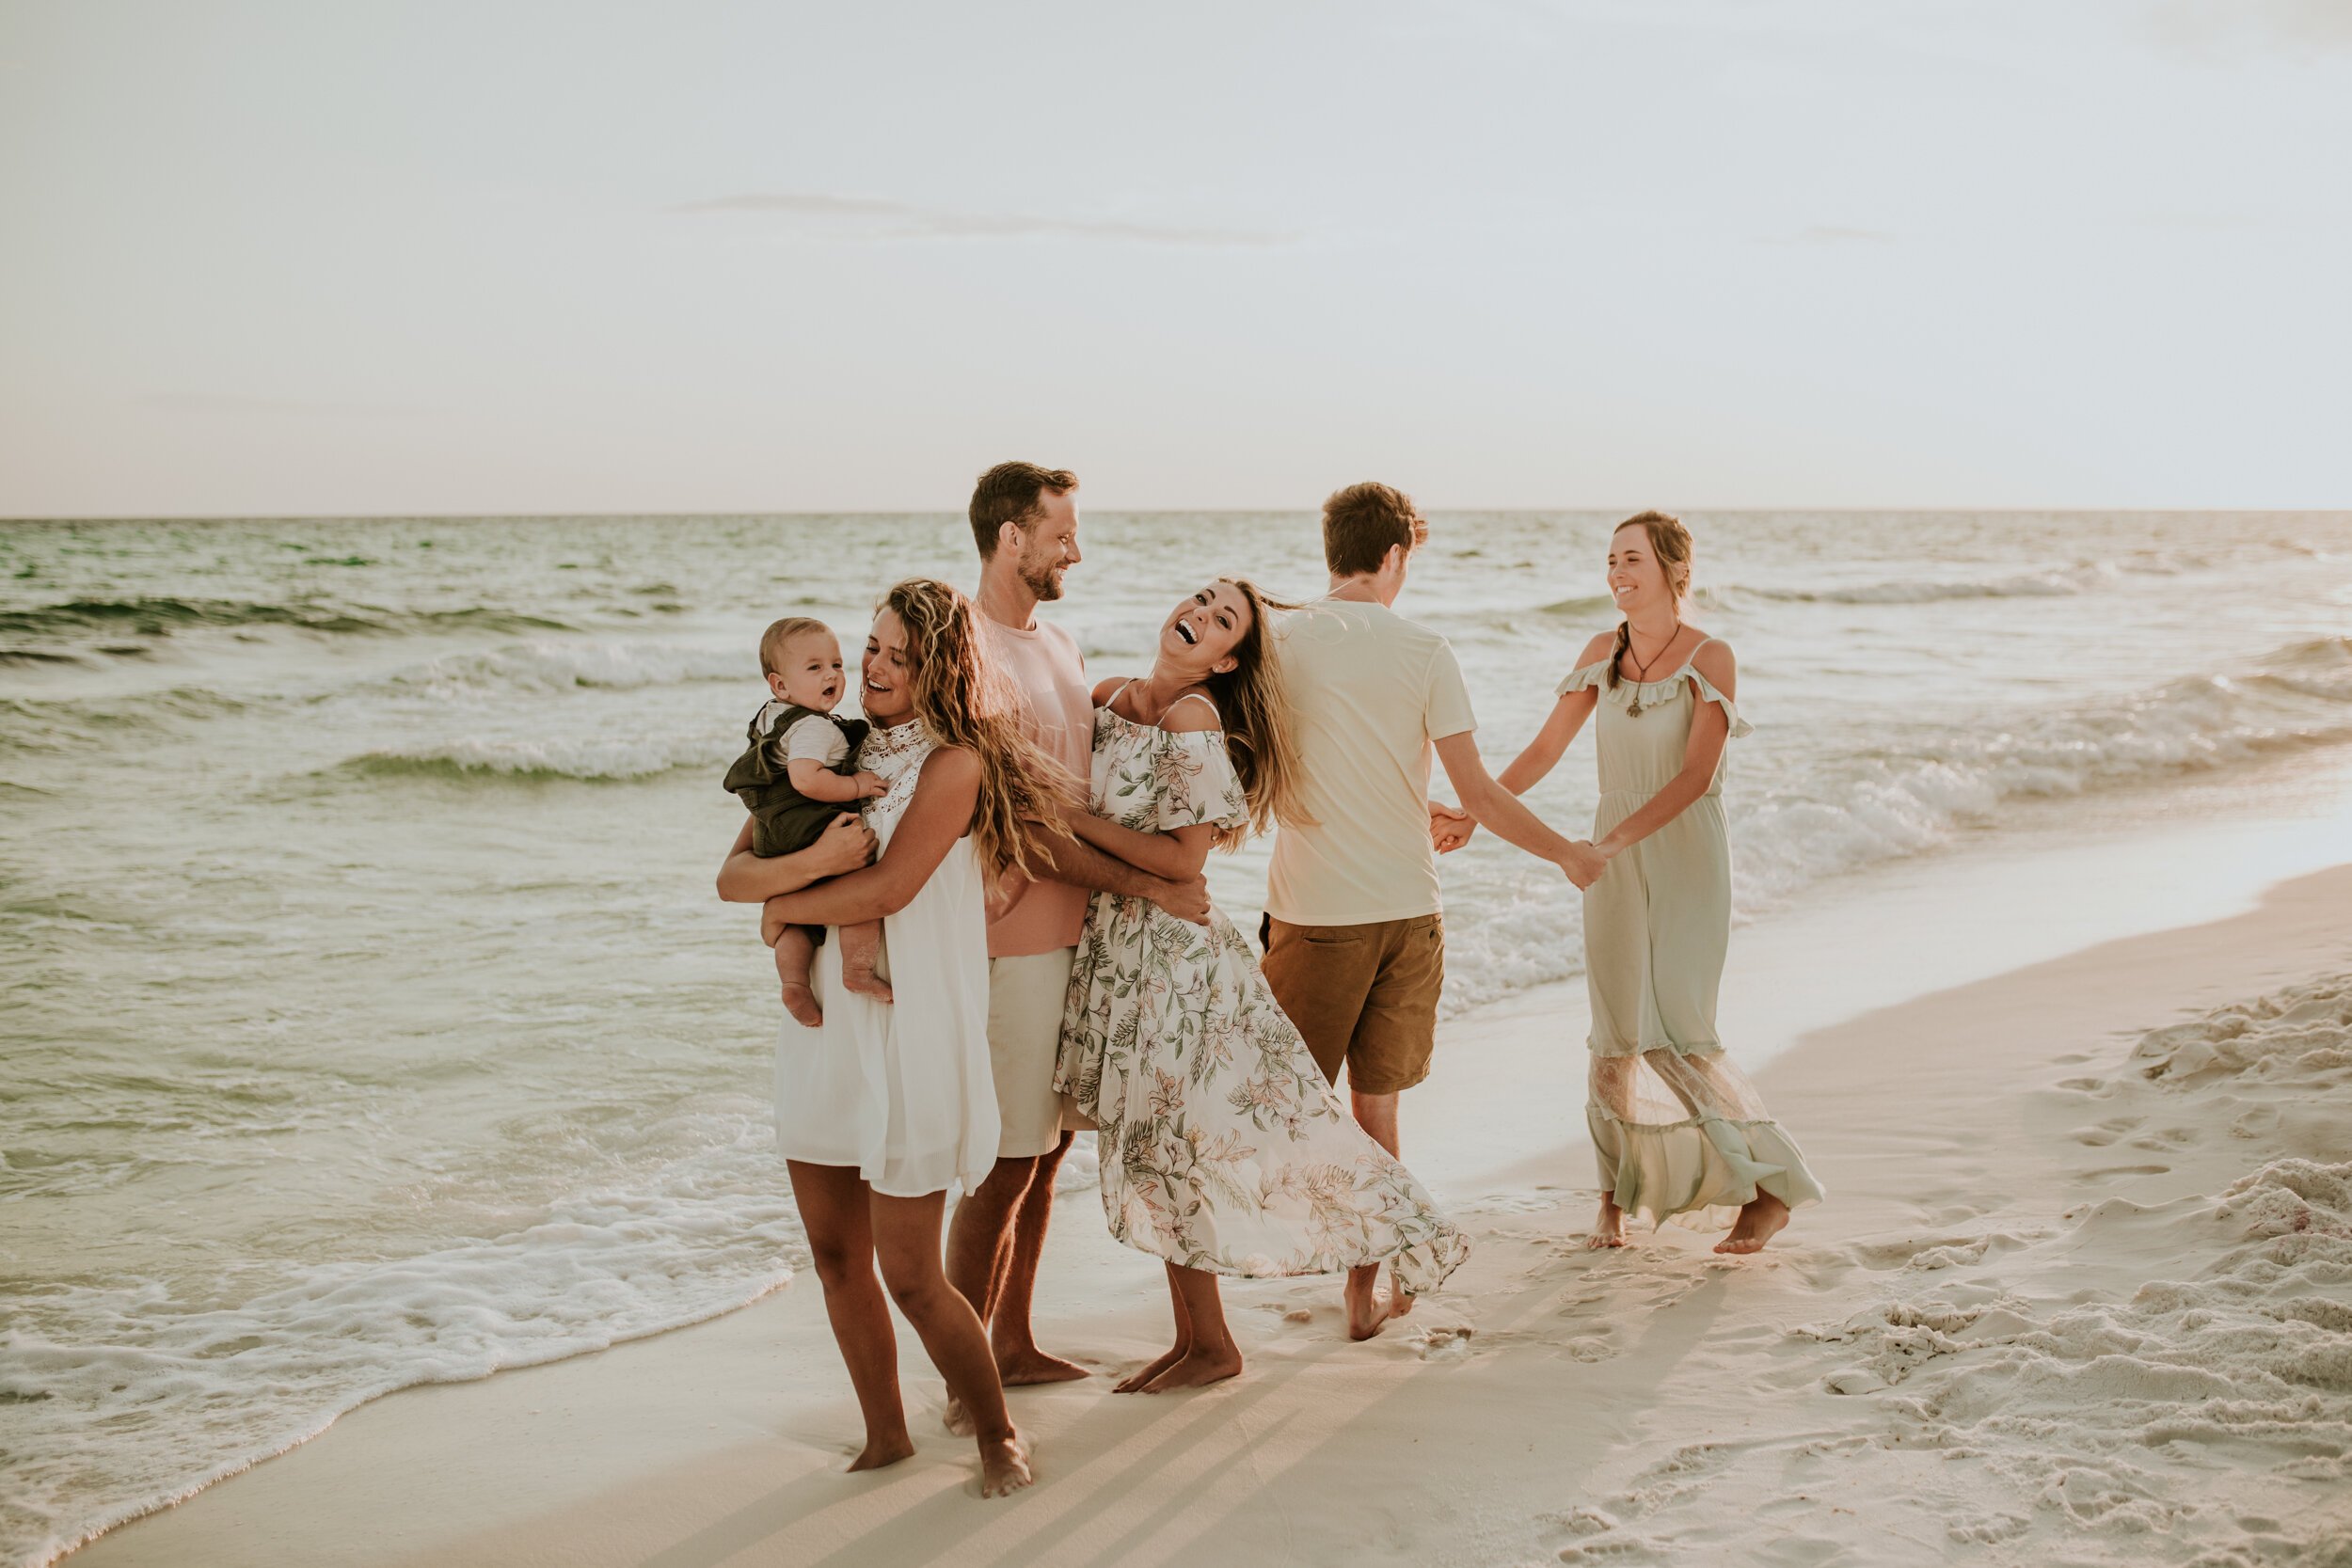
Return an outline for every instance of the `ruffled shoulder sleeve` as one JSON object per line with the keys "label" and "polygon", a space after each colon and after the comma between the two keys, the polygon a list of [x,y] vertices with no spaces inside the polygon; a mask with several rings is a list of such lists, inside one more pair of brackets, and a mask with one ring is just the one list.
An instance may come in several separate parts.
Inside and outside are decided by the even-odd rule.
{"label": "ruffled shoulder sleeve", "polygon": [[1555,695],[1564,696],[1575,691],[1604,687],[1608,669],[1608,660],[1602,660],[1571,672],[1555,688]]}
{"label": "ruffled shoulder sleeve", "polygon": [[1230,829],[1248,820],[1248,802],[1227,751],[1222,730],[1161,734],[1154,736],[1152,758],[1156,827],[1162,832],[1204,824]]}
{"label": "ruffled shoulder sleeve", "polygon": [[1733,700],[1723,693],[1705,676],[1692,667],[1685,671],[1682,677],[1692,683],[1699,701],[1715,703],[1723,707],[1727,721],[1729,738],[1740,738],[1753,733],[1753,726],[1741,718]]}

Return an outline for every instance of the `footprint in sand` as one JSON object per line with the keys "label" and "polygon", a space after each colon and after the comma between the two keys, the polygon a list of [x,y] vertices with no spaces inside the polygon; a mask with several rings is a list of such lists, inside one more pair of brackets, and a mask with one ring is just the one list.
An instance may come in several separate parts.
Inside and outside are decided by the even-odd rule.
{"label": "footprint in sand", "polygon": [[2073,1135],[2075,1141],[2093,1148],[2102,1148],[2113,1143],[2142,1125],[2143,1117],[2119,1117],[2090,1127],[2076,1130]]}

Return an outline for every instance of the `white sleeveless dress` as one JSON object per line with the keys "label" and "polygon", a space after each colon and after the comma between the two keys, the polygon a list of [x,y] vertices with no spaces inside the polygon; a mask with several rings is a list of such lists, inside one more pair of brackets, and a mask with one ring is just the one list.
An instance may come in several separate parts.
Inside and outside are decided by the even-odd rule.
{"label": "white sleeveless dress", "polygon": [[[825,1018],[817,1030],[786,1018],[774,1065],[778,1148],[790,1161],[854,1168],[878,1193],[918,1197],[961,1183],[967,1193],[988,1174],[995,1159],[1000,1131],[987,1040],[988,984],[983,875],[969,836],[958,840],[908,906],[885,919],[878,973],[892,982],[896,1002],[884,1005],[841,986],[839,941],[828,941],[818,952],[811,983]],[[859,752],[859,766],[882,777],[888,788],[867,807],[866,819],[885,854],[934,743],[917,721],[872,732]]]}

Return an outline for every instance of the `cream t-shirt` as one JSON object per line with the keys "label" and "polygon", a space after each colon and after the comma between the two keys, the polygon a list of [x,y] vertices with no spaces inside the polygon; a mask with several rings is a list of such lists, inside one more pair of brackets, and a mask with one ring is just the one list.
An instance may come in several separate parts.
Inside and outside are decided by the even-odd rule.
{"label": "cream t-shirt", "polygon": [[1440,893],[1426,809],[1434,740],[1475,729],[1475,720],[1457,660],[1444,637],[1375,602],[1326,599],[1284,616],[1276,627],[1283,682],[1293,711],[1304,777],[1300,801],[1314,825],[1281,824],[1273,848],[1266,909],[1273,917],[1293,925],[1337,926],[1411,918],[1439,911]]}

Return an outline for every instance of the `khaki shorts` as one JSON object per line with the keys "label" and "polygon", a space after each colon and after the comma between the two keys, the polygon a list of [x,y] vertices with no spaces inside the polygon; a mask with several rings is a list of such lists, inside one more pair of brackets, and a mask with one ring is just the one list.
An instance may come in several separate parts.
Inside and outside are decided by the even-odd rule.
{"label": "khaki shorts", "polygon": [[998,1159],[1036,1157],[1057,1147],[1062,1135],[1062,1100],[1054,1084],[1069,985],[1075,956],[1074,946],[1041,954],[994,958],[990,960],[988,1037],[1001,1125]]}
{"label": "khaki shorts", "polygon": [[1298,1030],[1327,1080],[1336,1084],[1343,1062],[1353,1092],[1389,1095],[1415,1085],[1428,1075],[1433,1056],[1437,1010],[1444,974],[1442,916],[1432,915],[1351,926],[1296,926],[1267,916],[1262,924],[1263,970],[1276,998]]}

